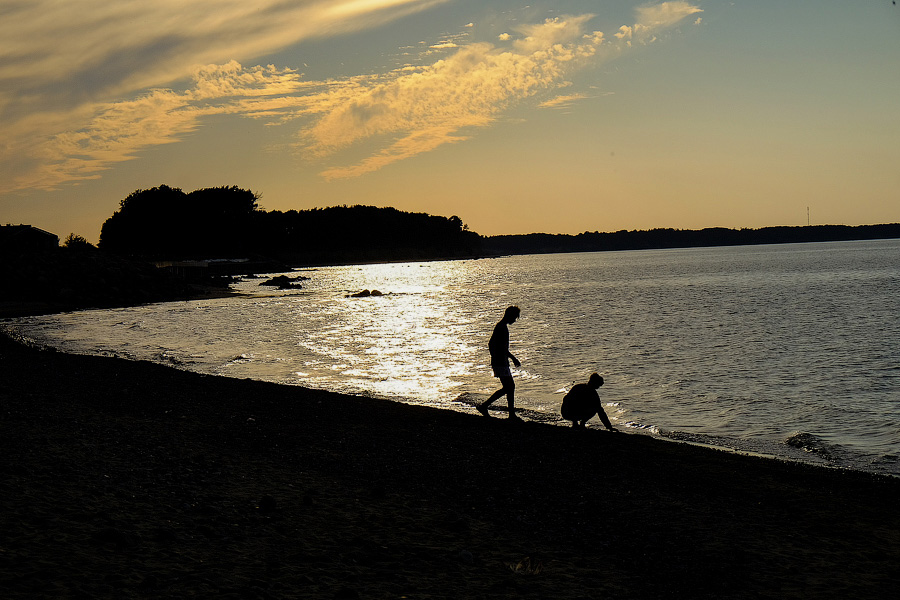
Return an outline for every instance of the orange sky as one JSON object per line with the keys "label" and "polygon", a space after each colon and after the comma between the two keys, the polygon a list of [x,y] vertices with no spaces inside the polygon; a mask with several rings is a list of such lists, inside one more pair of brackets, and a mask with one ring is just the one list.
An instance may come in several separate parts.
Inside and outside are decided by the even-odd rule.
{"label": "orange sky", "polygon": [[810,223],[857,224],[900,221],[900,75],[900,11],[888,2],[675,1],[662,3],[583,1],[532,2],[441,0],[302,0],[295,2],[221,0],[63,3],[36,0],[10,9],[0,22],[0,222],[33,224],[63,236],[73,231],[95,242],[102,224],[132,190],[165,184],[187,190],[232,184],[258,192],[265,209],[300,209],[341,204],[370,204],[461,218],[478,233],[575,233],[598,230],[799,225]]}

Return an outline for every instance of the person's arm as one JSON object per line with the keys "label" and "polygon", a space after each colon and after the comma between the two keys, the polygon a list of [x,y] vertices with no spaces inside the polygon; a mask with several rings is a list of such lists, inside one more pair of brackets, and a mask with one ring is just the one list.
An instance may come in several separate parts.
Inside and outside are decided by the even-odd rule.
{"label": "person's arm", "polygon": [[598,416],[603,424],[606,428],[608,430],[612,432],[618,432],[618,430],[613,427],[608,417],[603,409],[601,405],[598,409]]}
{"label": "person's arm", "polygon": [[512,360],[515,367],[520,367],[521,363],[520,362],[512,353],[508,352],[507,353],[509,358]]}

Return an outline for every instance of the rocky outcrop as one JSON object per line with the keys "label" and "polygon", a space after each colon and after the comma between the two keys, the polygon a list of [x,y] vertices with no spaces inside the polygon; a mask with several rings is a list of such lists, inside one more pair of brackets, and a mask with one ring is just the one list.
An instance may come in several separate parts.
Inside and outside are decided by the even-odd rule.
{"label": "rocky outcrop", "polygon": [[265,286],[274,287],[280,290],[289,289],[302,289],[302,284],[298,282],[304,281],[310,279],[307,277],[299,276],[293,277],[289,277],[285,275],[279,275],[258,284],[261,286]]}
{"label": "rocky outcrop", "polygon": [[347,297],[358,298],[377,296],[381,296],[384,294],[378,290],[370,290],[366,289],[359,292],[348,294]]}

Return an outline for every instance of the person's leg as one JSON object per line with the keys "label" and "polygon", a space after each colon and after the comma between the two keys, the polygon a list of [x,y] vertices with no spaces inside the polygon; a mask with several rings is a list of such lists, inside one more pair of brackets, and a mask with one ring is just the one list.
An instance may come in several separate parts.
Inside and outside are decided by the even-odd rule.
{"label": "person's leg", "polygon": [[481,414],[488,416],[488,408],[491,404],[502,396],[506,394],[509,410],[509,414],[510,418],[517,418],[514,411],[514,400],[515,384],[512,376],[501,376],[499,378],[503,387],[494,392],[484,403],[476,407]]}
{"label": "person's leg", "polygon": [[515,383],[512,376],[500,378],[504,386],[502,391],[506,393],[509,412],[509,418],[519,418],[515,413],[515,401],[514,397],[515,393]]}
{"label": "person's leg", "polygon": [[[488,408],[491,404],[506,393],[506,388],[504,383],[504,387],[502,387],[493,393],[486,401],[481,404],[476,406],[476,408],[483,416],[489,417]],[[501,383],[503,383],[503,379],[501,376]]]}
{"label": "person's leg", "polygon": [[[493,393],[481,406],[485,407],[485,408],[489,406],[495,401],[502,396],[506,394],[506,389],[505,385]],[[501,380],[502,383],[502,377]]]}

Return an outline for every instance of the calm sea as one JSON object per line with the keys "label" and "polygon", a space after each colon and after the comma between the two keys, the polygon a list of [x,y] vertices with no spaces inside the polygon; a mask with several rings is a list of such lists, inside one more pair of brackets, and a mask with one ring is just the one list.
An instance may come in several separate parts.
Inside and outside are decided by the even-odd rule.
{"label": "calm sea", "polygon": [[[613,423],[627,431],[810,462],[900,475],[900,240],[521,256],[479,260],[330,267],[292,273],[309,277],[301,290],[274,292],[249,278],[234,286],[246,296],[14,319],[6,323],[33,340],[69,352],[110,355],[161,362],[194,371],[300,385],[472,412],[469,402],[483,398],[498,386],[488,366],[487,339],[506,306],[516,303],[523,314],[511,328],[511,350],[523,363],[515,373],[518,401],[527,419],[556,422],[563,393],[596,370],[607,380],[600,392]],[[358,298],[349,295],[366,288],[384,295]]]}

